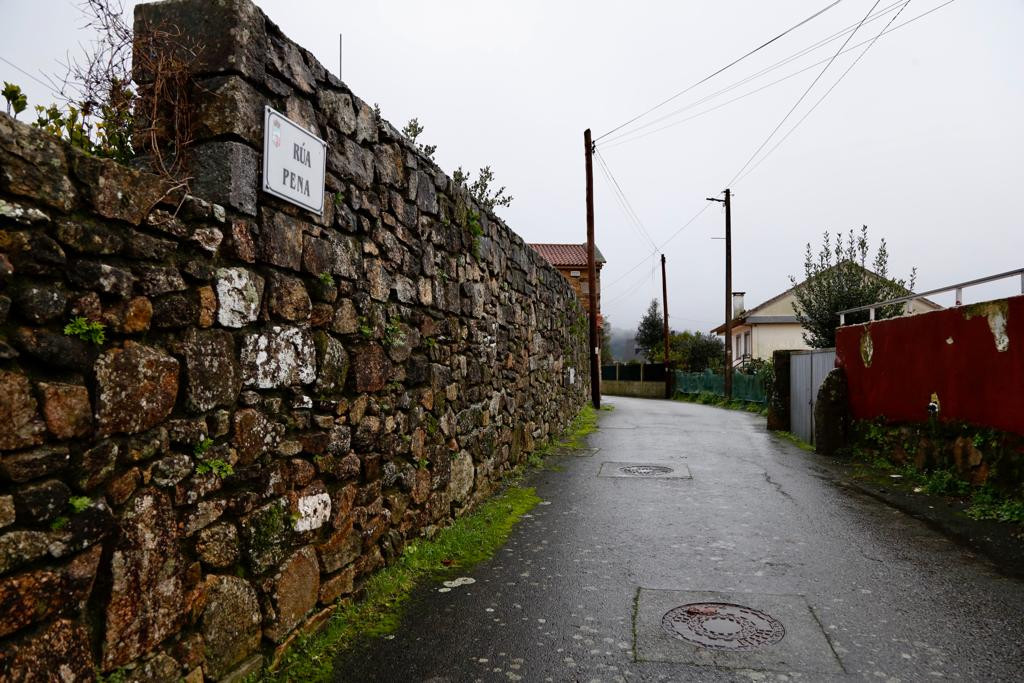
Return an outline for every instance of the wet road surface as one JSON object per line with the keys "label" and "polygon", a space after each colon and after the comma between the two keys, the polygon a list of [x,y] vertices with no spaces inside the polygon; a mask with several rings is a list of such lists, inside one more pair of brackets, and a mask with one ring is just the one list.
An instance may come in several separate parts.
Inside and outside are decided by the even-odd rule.
{"label": "wet road surface", "polygon": [[544,501],[522,520],[501,552],[468,574],[476,582],[439,593],[437,584],[417,592],[398,632],[337,661],[337,681],[554,681],[937,680],[1024,680],[1024,582],[1001,575],[990,564],[920,522],[880,502],[836,485],[832,464],[771,435],[758,416],[688,403],[608,397],[615,410],[601,413],[599,430],[589,437],[590,450],[551,461],[562,470],[537,472],[527,479]]}

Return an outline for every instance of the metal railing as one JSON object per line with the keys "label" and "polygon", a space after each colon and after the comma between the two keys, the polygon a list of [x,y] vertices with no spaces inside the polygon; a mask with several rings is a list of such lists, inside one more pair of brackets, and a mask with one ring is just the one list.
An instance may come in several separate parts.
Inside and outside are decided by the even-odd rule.
{"label": "metal railing", "polygon": [[867,310],[869,311],[869,320],[874,322],[876,309],[902,303],[909,303],[915,300],[931,295],[955,290],[955,306],[962,306],[963,298],[962,294],[964,288],[1013,277],[1019,275],[1021,294],[1024,294],[1024,268],[960,283],[948,286],[872,304],[851,308],[837,312],[840,318],[840,326],[845,325],[845,315],[851,313]]}

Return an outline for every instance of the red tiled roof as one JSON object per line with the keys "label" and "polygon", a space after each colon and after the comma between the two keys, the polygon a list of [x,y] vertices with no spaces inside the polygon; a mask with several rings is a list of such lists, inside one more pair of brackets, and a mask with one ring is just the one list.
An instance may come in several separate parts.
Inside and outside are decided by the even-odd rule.
{"label": "red tiled roof", "polygon": [[[586,244],[533,243],[529,245],[555,267],[572,267],[587,268],[587,255]],[[595,257],[598,264],[605,263],[604,257],[595,246]]]}

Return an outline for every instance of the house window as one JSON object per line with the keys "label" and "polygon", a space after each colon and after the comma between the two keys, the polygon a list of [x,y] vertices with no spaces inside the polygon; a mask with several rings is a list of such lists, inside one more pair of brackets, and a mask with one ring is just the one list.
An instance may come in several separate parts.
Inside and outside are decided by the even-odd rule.
{"label": "house window", "polygon": [[581,290],[583,294],[589,294],[589,281],[582,281],[581,284]]}
{"label": "house window", "polygon": [[752,355],[751,333],[752,332],[748,331],[744,333],[744,355]]}
{"label": "house window", "polygon": [[580,277],[581,275],[581,271],[577,270],[574,270],[570,271],[570,276],[573,277]]}

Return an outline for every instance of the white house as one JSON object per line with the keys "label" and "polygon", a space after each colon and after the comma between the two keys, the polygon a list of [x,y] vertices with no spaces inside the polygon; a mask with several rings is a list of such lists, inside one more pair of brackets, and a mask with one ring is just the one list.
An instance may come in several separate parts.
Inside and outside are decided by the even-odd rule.
{"label": "white house", "polygon": [[[751,359],[771,359],[774,350],[797,350],[810,348],[803,338],[803,330],[797,319],[794,306],[796,299],[794,291],[801,283],[750,309],[744,307],[744,292],[733,292],[732,349],[734,366]],[[925,298],[919,298],[910,303],[906,315],[940,309],[941,306]],[[725,335],[725,324],[711,331],[716,334]]]}

